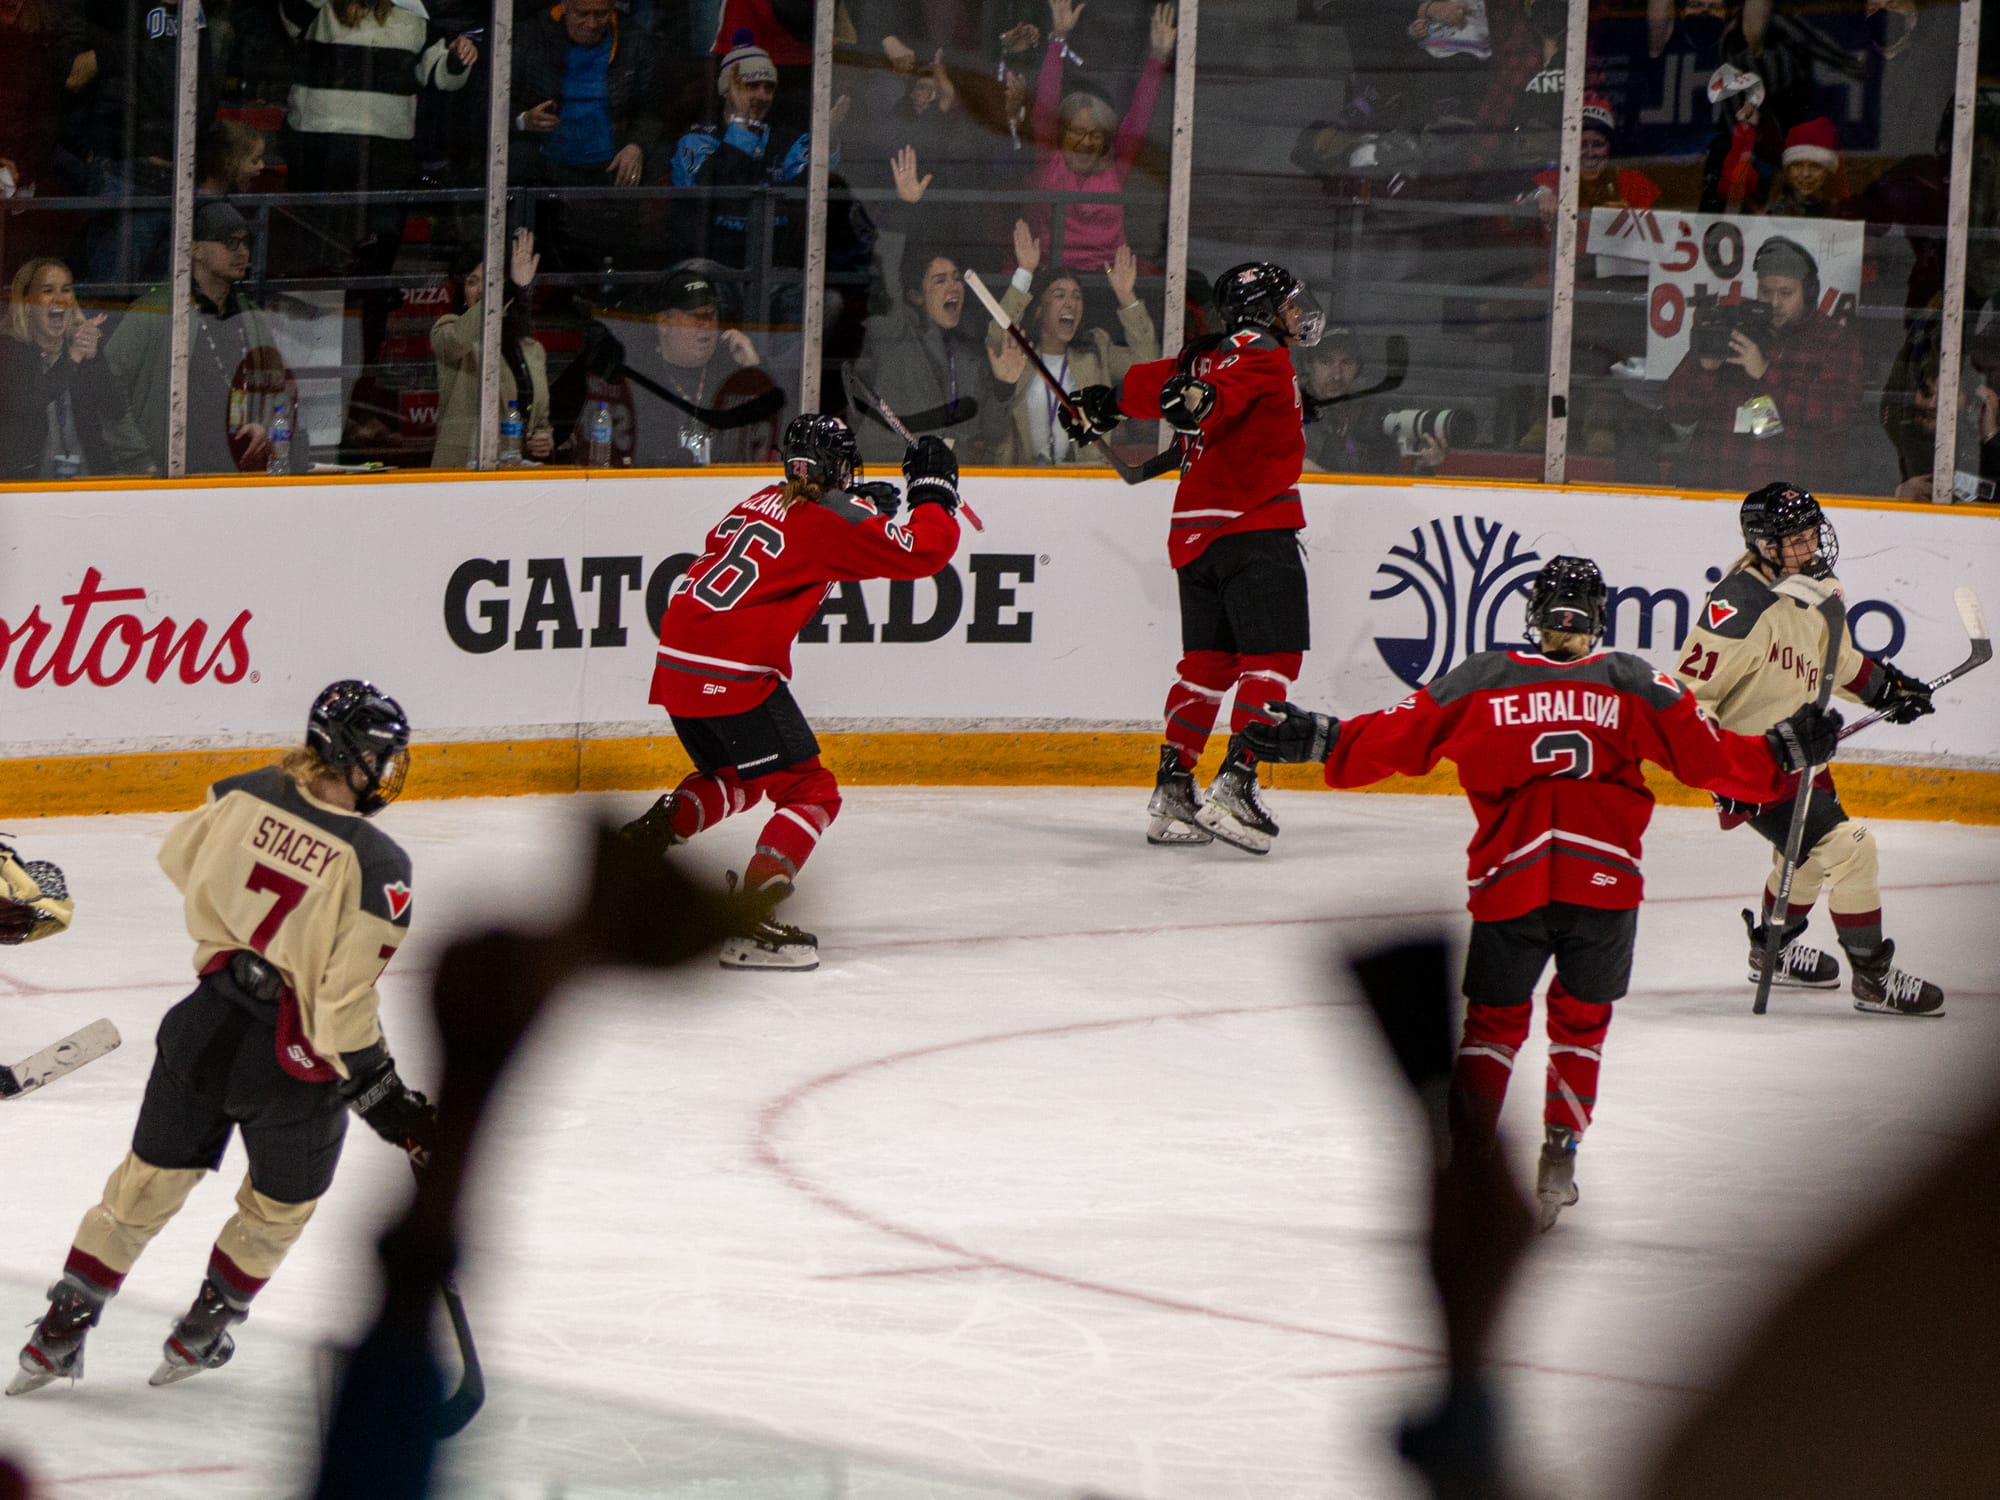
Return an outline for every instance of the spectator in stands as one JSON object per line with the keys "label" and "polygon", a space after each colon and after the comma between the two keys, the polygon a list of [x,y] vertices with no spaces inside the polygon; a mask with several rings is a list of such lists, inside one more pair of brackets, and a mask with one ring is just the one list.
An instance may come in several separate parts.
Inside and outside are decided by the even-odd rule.
{"label": "spectator in stands", "polygon": [[9,337],[0,341],[0,477],[16,481],[145,472],[147,456],[131,439],[125,394],[99,353],[103,314],[85,315],[76,302],[72,275],[62,261],[40,258],[26,262],[14,276],[6,327]]}
{"label": "spectator in stands", "polygon": [[218,119],[202,132],[197,156],[196,191],[198,196],[233,196],[251,191],[253,183],[263,174],[266,164],[266,142],[262,132],[240,120]]}
{"label": "spectator in stands", "polygon": [[76,68],[82,40],[79,28],[66,26],[63,8],[54,0],[0,0],[0,54],[7,58],[7,66],[0,70],[0,196],[27,196],[35,192],[55,150],[61,106],[65,92],[81,85]]}
{"label": "spectator in stands", "polygon": [[[89,49],[78,61],[94,72],[94,85],[74,139],[65,142],[81,156],[80,180],[89,196],[125,201],[142,196],[170,197],[173,190],[172,150],[181,92],[177,82],[180,0],[163,0],[151,7],[134,2],[89,7]],[[93,217],[86,230],[87,279],[92,283],[158,280],[167,274],[171,216],[168,207],[135,209],[125,206]],[[214,67],[206,27],[197,27],[197,122],[204,124],[215,116]]]}
{"label": "spectator in stands", "polygon": [[[1308,472],[1345,474],[1391,474],[1403,471],[1397,442],[1384,431],[1381,404],[1352,395],[1364,367],[1359,342],[1350,328],[1328,328],[1318,344],[1300,352]],[[1435,473],[1441,468],[1451,452],[1441,433],[1422,435],[1410,466],[1420,473]]]}
{"label": "spectator in stands", "polygon": [[[855,365],[874,391],[895,410],[913,434],[934,433],[952,443],[962,462],[980,462],[997,435],[1003,387],[1010,389],[1022,371],[1018,353],[1008,368],[996,369],[981,335],[961,327],[967,295],[959,258],[948,251],[911,244],[903,254],[905,273],[914,273],[915,286],[904,291],[896,308],[867,319],[864,350]],[[899,463],[906,445],[885,427],[862,421],[855,431],[865,461],[890,464]]]}
{"label": "spectator in stands", "polygon": [[[431,459],[432,468],[470,468],[476,465],[478,447],[485,260],[475,251],[465,251],[453,271],[458,280],[455,311],[435,319],[430,339],[436,361],[439,399],[435,444]],[[510,245],[500,329],[499,402],[503,418],[510,400],[520,404],[523,457],[539,461],[548,459],[554,448],[546,351],[532,335],[530,288],[540,267],[532,232],[516,228]]]}
{"label": "spectator in stands", "polygon": [[1819,270],[1811,254],[1793,240],[1775,235],[1762,243],[1752,260],[1758,299],[1768,312],[1769,334],[1753,333],[1741,325],[1728,329],[1728,355],[1701,358],[1693,346],[1664,383],[1664,415],[1675,425],[1694,428],[1691,441],[1677,471],[1680,484],[1739,493],[1782,478],[1819,490],[1837,492],[1849,486],[1846,441],[1861,413],[1861,355],[1858,342],[1845,325],[1819,315]]}
{"label": "spectator in stands", "polygon": [[[810,151],[810,136],[770,119],[778,90],[778,72],[771,56],[743,35],[724,59],[717,85],[725,107],[721,123],[697,126],[681,136],[671,160],[670,179],[674,186],[713,189],[713,195],[699,203],[681,206],[682,245],[688,254],[740,270],[751,270],[750,233],[752,219],[764,215],[763,196],[773,188],[793,188],[796,194],[781,197],[770,213],[772,265],[797,269],[803,266],[805,208],[802,189]],[[803,306],[803,289],[789,283],[779,320],[795,322]],[[847,114],[848,100],[844,94],[833,103],[828,122],[836,132]]]}
{"label": "spectator in stands", "polygon": [[1759,75],[1724,62],[1711,76],[1707,92],[1716,113],[1717,126],[1704,165],[1699,210],[1706,213],[1742,213],[1759,211],[1778,172],[1784,134],[1774,114],[1764,108],[1765,88]]}
{"label": "spectator in stands", "polygon": [[773,454],[784,402],[745,332],[721,325],[719,285],[707,269],[695,265],[672,272],[662,287],[655,323],[654,357],[629,360],[625,374],[632,387],[634,463],[642,467],[700,467],[715,463],[755,463]]}
{"label": "spectator in stands", "polygon": [[[1060,270],[1048,278],[1031,304],[1030,295],[1041,252],[1029,225],[1023,220],[1016,222],[1014,240],[1017,269],[1001,300],[1006,313],[1032,336],[1043,361],[1068,391],[1101,384],[1116,387],[1133,364],[1160,357],[1156,324],[1136,294],[1137,260],[1129,246],[1120,246],[1106,275],[1123,338],[1119,343],[1105,327],[1084,328],[1086,301],[1081,278],[1073,270]],[[1040,377],[1028,370],[1023,356],[1022,368],[1007,402],[1007,421],[994,461],[1008,465],[1095,463],[1102,461],[1095,453],[1079,452],[1058,419],[1056,400]],[[998,366],[1003,341],[997,327],[987,334],[994,365]]]}
{"label": "spectator in stands", "polygon": [[1782,177],[1767,199],[1764,212],[1771,215],[1819,218],[1838,216],[1849,196],[1840,155],[1836,128],[1831,120],[1822,115],[1801,123],[1787,133],[1781,155]]}
{"label": "spectator in stands", "polygon": [[[1064,93],[1064,61],[1070,54],[1067,42],[1085,6],[1072,0],[1050,0],[1050,31],[1034,105],[1034,139],[1042,159],[1030,184],[1039,192],[1091,192],[1112,198],[1108,202],[1071,202],[1062,207],[1062,244],[1054,262],[1083,272],[1109,269],[1118,246],[1128,243],[1122,204],[1116,201],[1144,143],[1177,37],[1174,5],[1154,5],[1148,57],[1122,124],[1101,94],[1081,89]],[[1046,204],[1034,210],[1038,239],[1049,254],[1053,214]]]}
{"label": "spectator in stands", "polygon": [[[556,188],[633,187],[641,182],[662,139],[659,60],[652,40],[641,27],[625,24],[610,0],[567,0],[562,4],[534,11],[513,36],[512,99],[519,111],[514,118],[509,172],[517,183]],[[564,266],[596,268],[603,258],[628,259],[638,254],[636,218],[625,205],[603,200],[539,204],[542,246]]]}
{"label": "spectator in stands", "polygon": [[[250,269],[249,228],[241,213],[228,202],[212,200],[197,207],[192,228],[192,304],[184,311],[189,324],[186,423],[186,473],[265,472],[271,457],[269,430],[277,403],[284,402],[292,430],[291,466],[296,473],[309,468],[304,424],[299,421],[295,385],[264,314],[238,288]],[[126,312],[104,347],[104,358],[128,395],[134,429],[122,439],[141,445],[154,469],[167,470],[171,287],[154,286]]]}

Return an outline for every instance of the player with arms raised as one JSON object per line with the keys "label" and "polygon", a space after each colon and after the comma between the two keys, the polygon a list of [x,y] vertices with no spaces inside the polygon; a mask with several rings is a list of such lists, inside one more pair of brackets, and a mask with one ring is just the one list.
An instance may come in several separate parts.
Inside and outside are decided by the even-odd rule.
{"label": "player with arms raised", "polygon": [[1491,1149],[1515,1056],[1528,1034],[1532,992],[1551,957],[1557,970],[1548,992],[1549,1066],[1538,1191],[1543,1229],[1576,1198],[1575,1149],[1593,1114],[1602,1049],[1615,1001],[1627,992],[1642,886],[1641,842],[1655,803],[1641,776],[1641,761],[1654,761],[1687,784],[1763,802],[1776,798],[1786,773],[1831,757],[1841,719],[1808,704],[1759,737],[1718,729],[1679,685],[1636,655],[1594,648],[1605,627],[1607,590],[1594,561],[1558,555],[1539,570],[1528,597],[1527,624],[1539,651],[1482,651],[1390,709],[1340,720],[1280,702],[1245,732],[1260,756],[1279,762],[1322,761],[1329,786],[1358,788],[1394,774],[1421,775],[1450,757],[1478,821],[1467,864],[1472,926],[1463,985],[1468,1005],[1450,1093],[1453,1140],[1465,1149]]}
{"label": "player with arms raised", "polygon": [[[629,840],[661,852],[768,798],[773,808],[743,875],[748,890],[781,900],[842,806],[838,783],[819,758],[818,741],[789,689],[792,645],[835,582],[879,578],[914,580],[933,576],[951,559],[959,539],[956,459],[940,438],[926,435],[908,450],[902,464],[911,513],[907,527],[893,522],[896,490],[888,483],[857,483],[859,464],[854,436],[837,417],[804,413],[789,424],[782,443],[783,479],[736,506],[709,532],[702,554],[674,586],[664,617],[650,700],[666,709],[695,770],[622,831]],[[720,957],[724,967],[811,970],[818,965],[817,938],[795,926],[766,919],[751,937],[726,940]]]}
{"label": "player with arms raised", "polygon": [[217,782],[204,805],[173,827],[159,861],[181,891],[200,981],[164,1018],[130,1151],[77,1231],[64,1268],[6,1393],[16,1395],[83,1374],[84,1339],[143,1251],[181,1207],[204,1173],[218,1169],[232,1132],[240,1129],[250,1169],[215,1246],[199,1294],[169,1335],[153,1385],[168,1384],[226,1363],[235,1349],[230,1332],[295,1243],[333,1179],[351,1108],[384,1137],[421,1160],[431,1143],[434,1110],[399,1079],[379,1025],[376,980],[407,933],[411,899],[409,858],[368,820],[397,796],[406,774],[409,726],[398,704],[367,682],[346,679],[323,690],[310,710],[306,744],[272,767]]}
{"label": "player with arms raised", "polygon": [[[1276,264],[1248,263],[1224,272],[1215,289],[1226,332],[1175,357],[1135,365],[1116,388],[1098,385],[1073,394],[1078,417],[1063,409],[1063,423],[1079,443],[1107,434],[1125,417],[1166,419],[1183,437],[1183,464],[1170,524],[1169,559],[1178,576],[1183,655],[1164,707],[1165,729],[1150,811],[1149,843],[1200,844],[1215,838],[1254,853],[1266,853],[1279,830],[1260,798],[1254,757],[1241,732],[1262,702],[1285,697],[1310,646],[1307,577],[1297,537],[1305,522],[1297,483],[1305,456],[1301,401],[1288,347],[1317,344],[1325,317],[1303,284]],[[1226,695],[1235,688],[1228,752],[1203,804],[1192,776]]]}
{"label": "player with arms raised", "polygon": [[[1778,481],[1746,496],[1738,516],[1746,549],[1705,599],[1675,672],[1708,713],[1727,728],[1747,728],[1787,713],[1816,694],[1827,647],[1827,628],[1817,605],[1840,587],[1831,569],[1838,556],[1837,538],[1814,495],[1794,485]],[[1839,965],[1831,955],[1797,941],[1824,885],[1837,937],[1852,966],[1851,990],[1858,1010],[1910,1016],[1941,1016],[1945,998],[1940,987],[1894,966],[1894,943],[1883,935],[1876,842],[1869,827],[1850,818],[1841,805],[1829,769],[1818,770],[1808,802],[1801,857],[1788,898],[1782,949],[1772,984],[1825,988],[1839,985]],[[1906,724],[1934,711],[1928,684],[1860,653],[1849,633],[1840,646],[1834,691],[1886,712],[1891,722]],[[1758,921],[1747,908],[1741,915],[1750,932],[1749,979],[1758,981],[1796,790],[1795,780],[1776,798],[1717,801],[1725,829],[1747,823],[1775,847]]]}

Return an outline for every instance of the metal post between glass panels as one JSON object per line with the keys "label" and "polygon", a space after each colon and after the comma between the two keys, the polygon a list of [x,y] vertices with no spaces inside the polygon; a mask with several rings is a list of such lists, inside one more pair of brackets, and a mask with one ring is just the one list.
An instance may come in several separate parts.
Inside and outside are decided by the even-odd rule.
{"label": "metal post between glass panels", "polygon": [[511,108],[511,38],[513,11],[510,0],[494,0],[489,20],[489,99],[483,244],[484,272],[481,308],[477,466],[487,471],[499,466],[501,331],[503,307],[508,287],[508,248],[506,244]]}
{"label": "metal post between glass panels", "polygon": [[1563,484],[1566,474],[1578,231],[1580,215],[1580,154],[1587,59],[1589,7],[1580,4],[1569,7],[1566,40],[1560,158],[1557,191],[1559,208],[1555,216],[1555,263],[1551,274],[1550,349],[1547,396],[1545,406],[1544,483]]}
{"label": "metal post between glass panels", "polygon": [[808,172],[808,215],[805,254],[805,294],[801,343],[800,412],[818,411],[820,405],[827,259],[828,189],[833,72],[833,48],[836,0],[815,0],[813,63]]}
{"label": "metal post between glass panels", "polygon": [[192,222],[196,167],[199,31],[202,19],[197,5],[180,6],[177,48],[178,105],[175,118],[173,190],[170,243],[171,247],[167,442],[165,459],[168,477],[180,478],[186,473],[186,446],[189,344],[189,309],[192,298]]}
{"label": "metal post between glass panels", "polygon": [[1194,122],[1199,0],[1179,0],[1168,202],[1168,236],[1161,347],[1163,357],[1175,357],[1182,347],[1185,322],[1189,217],[1192,176],[1192,141]]}
{"label": "metal post between glass panels", "polygon": [[1972,139],[1976,93],[1980,25],[1979,0],[1961,0],[1951,147],[1935,440],[1931,496],[1935,503],[1950,503],[1956,475],[1969,226],[1970,189],[1973,172]]}

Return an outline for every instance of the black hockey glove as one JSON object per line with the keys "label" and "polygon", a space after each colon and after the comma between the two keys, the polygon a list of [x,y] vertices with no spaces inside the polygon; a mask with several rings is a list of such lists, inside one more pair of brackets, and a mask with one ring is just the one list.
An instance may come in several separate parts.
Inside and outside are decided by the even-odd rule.
{"label": "black hockey glove", "polygon": [[955,514],[959,504],[958,486],[958,465],[954,453],[941,437],[927,434],[906,450],[902,465],[906,483],[906,497],[913,513],[918,506],[933,503],[942,505],[948,514]]}
{"label": "black hockey glove", "polygon": [[1323,762],[1337,739],[1340,721],[1334,717],[1308,711],[1289,702],[1265,703],[1262,710],[1268,721],[1252,720],[1242,732],[1244,740],[1260,760],[1278,763]]}
{"label": "black hockey glove", "polygon": [[1183,373],[1167,378],[1161,389],[1160,402],[1162,416],[1178,431],[1192,435],[1200,433],[1202,421],[1214,410],[1218,394],[1214,385]]}
{"label": "black hockey glove", "polygon": [[1102,437],[1114,430],[1124,418],[1115,392],[1111,386],[1097,385],[1069,393],[1069,402],[1059,407],[1058,416],[1064,431],[1080,446]]}
{"label": "black hockey glove", "polygon": [[380,1137],[406,1151],[417,1166],[424,1166],[437,1143],[437,1115],[435,1106],[420,1092],[409,1089],[398,1076],[393,1059],[380,1043],[358,1052],[342,1054],[350,1075],[340,1086],[341,1097]]}
{"label": "black hockey glove", "polygon": [[1807,704],[1765,732],[1765,737],[1781,770],[1790,773],[1804,773],[1816,766],[1829,763],[1834,757],[1843,720],[1837,711]]}
{"label": "black hockey glove", "polygon": [[885,481],[867,481],[850,484],[846,493],[870,502],[881,517],[893,519],[901,503],[902,497],[892,483]]}
{"label": "black hockey glove", "polygon": [[1872,680],[1862,695],[1863,701],[1871,707],[1885,708],[1888,721],[1898,724],[1907,724],[1935,711],[1932,699],[1932,690],[1926,682],[1910,676],[1888,662],[1879,662]]}

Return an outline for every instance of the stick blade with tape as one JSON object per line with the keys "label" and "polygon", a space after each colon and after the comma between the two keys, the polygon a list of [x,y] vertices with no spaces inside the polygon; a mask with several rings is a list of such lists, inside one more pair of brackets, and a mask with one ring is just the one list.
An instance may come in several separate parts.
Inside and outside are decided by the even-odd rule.
{"label": "stick blade with tape", "polygon": [[0,1066],[0,1100],[18,1098],[78,1069],[116,1049],[123,1041],[110,1019],[99,1019],[11,1066]]}

